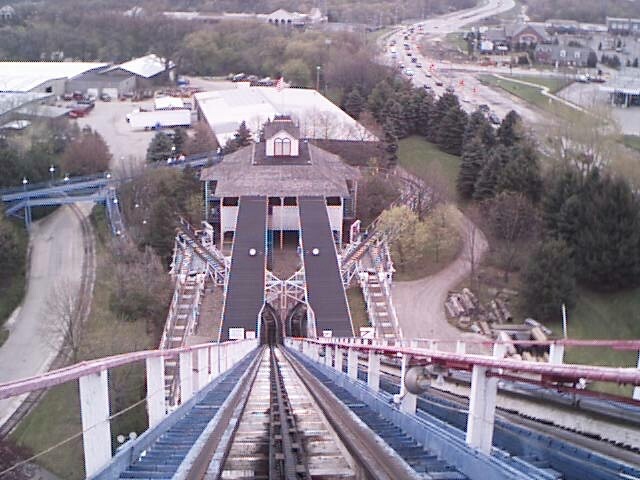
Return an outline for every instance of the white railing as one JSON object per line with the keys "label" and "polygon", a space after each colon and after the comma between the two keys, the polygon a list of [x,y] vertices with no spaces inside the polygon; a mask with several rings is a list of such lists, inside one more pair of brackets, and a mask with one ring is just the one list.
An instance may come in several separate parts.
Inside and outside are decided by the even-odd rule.
{"label": "white railing", "polygon": [[167,416],[167,407],[165,397],[164,362],[166,358],[179,356],[181,402],[184,403],[215,378],[229,370],[259,345],[256,339],[219,343],[210,343],[167,350],[160,349],[128,353],[80,363],[30,378],[0,384],[0,399],[5,399],[76,380],[79,380],[79,390],[85,469],[85,476],[90,477],[99,471],[111,461],[111,420],[130,409],[130,407],[120,412],[110,413],[108,371],[113,368],[144,361],[146,365],[146,397],[139,403],[146,403],[150,428],[161,422]]}

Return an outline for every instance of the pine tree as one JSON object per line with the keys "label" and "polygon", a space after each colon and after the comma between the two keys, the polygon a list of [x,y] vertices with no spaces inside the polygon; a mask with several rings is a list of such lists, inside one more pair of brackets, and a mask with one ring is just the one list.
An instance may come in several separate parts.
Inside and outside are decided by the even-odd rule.
{"label": "pine tree", "polygon": [[479,137],[473,137],[470,141],[465,144],[462,155],[460,168],[456,183],[457,191],[463,199],[471,199],[474,193],[475,185],[478,180],[479,175],[486,161],[485,154],[485,149]]}
{"label": "pine tree", "polygon": [[418,133],[426,137],[428,136],[430,123],[430,116],[435,104],[434,99],[432,94],[428,93],[422,98],[419,110],[418,124],[416,129]]}
{"label": "pine tree", "polygon": [[175,151],[179,154],[184,152],[185,145],[188,139],[188,136],[184,128],[175,128],[175,134],[173,139],[173,143],[175,147]]}
{"label": "pine tree", "polygon": [[581,230],[574,238],[574,248],[578,278],[586,283],[605,289],[614,289],[634,286],[640,283],[640,203],[634,196],[629,185],[624,179],[604,176],[597,183],[595,180],[586,185],[581,196],[582,219]]}
{"label": "pine tree", "polygon": [[429,117],[429,126],[427,134],[427,139],[432,142],[438,143],[438,138],[440,131],[440,125],[444,117],[452,108],[461,106],[456,95],[449,93],[444,93],[435,103],[433,108],[431,110]]}
{"label": "pine tree", "polygon": [[493,197],[496,193],[496,189],[499,176],[501,170],[508,161],[509,157],[508,149],[502,145],[498,145],[490,151],[489,156],[480,173],[474,188],[473,200],[484,200]]}
{"label": "pine tree", "polygon": [[512,146],[517,143],[522,139],[522,128],[520,116],[512,109],[503,119],[497,131],[497,136],[500,143],[505,146],[508,147]]}
{"label": "pine tree", "polygon": [[147,161],[152,162],[165,161],[171,157],[173,153],[172,149],[173,143],[171,139],[163,132],[158,132],[151,141],[147,151]]}
{"label": "pine tree", "polygon": [[446,152],[455,155],[462,155],[463,138],[467,121],[467,115],[459,105],[454,105],[443,117],[440,123],[438,135],[438,143],[441,149]]}
{"label": "pine tree", "polygon": [[354,119],[358,120],[364,108],[365,101],[363,97],[362,97],[358,88],[354,87],[352,91],[347,95],[344,101],[344,111],[348,114]]}
{"label": "pine tree", "polygon": [[388,120],[383,126],[384,134],[384,145],[385,153],[384,168],[394,168],[397,164],[398,137],[395,130],[396,126],[392,120]]}
{"label": "pine tree", "polygon": [[540,245],[533,253],[522,275],[522,293],[527,311],[527,314],[532,315],[545,322],[559,317],[562,303],[571,308],[575,303],[576,284],[575,277],[575,268],[570,248],[566,243],[560,240],[550,240]]}
{"label": "pine tree", "polygon": [[393,99],[388,100],[381,115],[385,126],[389,124],[392,125],[393,132],[398,139],[406,138],[409,132],[405,115],[404,108],[399,102],[392,98]]}
{"label": "pine tree", "polygon": [[579,191],[579,185],[577,176],[574,170],[566,170],[559,174],[553,175],[548,182],[548,186],[544,190],[544,194],[542,200],[542,219],[543,225],[547,232],[552,237],[557,238],[559,234],[559,221],[560,213],[565,203],[568,199]]}
{"label": "pine tree", "polygon": [[514,146],[509,149],[509,159],[499,173],[498,181],[496,187],[496,192],[509,191],[516,192],[520,192],[526,195],[530,200],[535,202],[539,200],[542,190],[542,182],[537,155],[534,147],[529,143],[522,143]]}
{"label": "pine tree", "polygon": [[463,146],[473,138],[477,136],[484,145],[486,149],[489,149],[495,145],[495,135],[492,127],[482,112],[476,109],[469,117],[465,130],[463,141]]}

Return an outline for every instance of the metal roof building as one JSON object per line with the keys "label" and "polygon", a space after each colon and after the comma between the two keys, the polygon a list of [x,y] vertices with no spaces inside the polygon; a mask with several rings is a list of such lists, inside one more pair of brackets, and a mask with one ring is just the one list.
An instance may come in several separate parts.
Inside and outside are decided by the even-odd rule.
{"label": "metal roof building", "polygon": [[264,123],[280,115],[289,115],[299,125],[301,138],[329,140],[362,141],[378,141],[377,137],[321,94],[315,90],[309,89],[287,88],[279,90],[275,87],[242,87],[233,89],[198,93],[194,96],[199,118],[206,121],[216,136],[219,144],[224,145],[234,134],[243,120],[256,137]]}
{"label": "metal roof building", "polygon": [[58,95],[64,94],[64,84],[69,79],[90,71],[96,71],[110,65],[106,63],[77,62],[0,62],[0,92],[35,92],[52,93]]}

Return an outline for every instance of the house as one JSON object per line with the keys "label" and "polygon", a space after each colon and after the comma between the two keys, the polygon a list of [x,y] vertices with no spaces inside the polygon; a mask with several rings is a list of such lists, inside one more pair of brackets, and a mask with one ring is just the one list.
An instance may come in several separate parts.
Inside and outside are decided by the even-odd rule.
{"label": "house", "polygon": [[14,19],[16,15],[15,9],[11,6],[7,5],[0,8],[0,21],[4,22],[8,22]]}
{"label": "house", "polygon": [[299,27],[303,27],[310,24],[314,24],[326,22],[326,18],[318,8],[312,8],[308,14],[304,14],[299,12],[290,12],[284,9],[279,9],[265,16],[260,15],[256,15],[256,17],[265,17],[268,23],[276,25],[289,25]]}
{"label": "house", "polygon": [[640,18],[628,18],[606,17],[606,23],[608,31],[613,34],[618,34],[640,36]]}
{"label": "house", "polygon": [[551,38],[548,33],[547,33],[543,24],[533,23],[511,25],[506,27],[506,34],[512,48],[516,45],[533,45],[551,42]]}
{"label": "house", "polygon": [[595,53],[593,49],[586,47],[582,47],[563,45],[558,45],[540,44],[536,46],[534,53],[535,60],[539,63],[560,66],[571,66],[584,67],[588,66],[588,60],[591,52]]}

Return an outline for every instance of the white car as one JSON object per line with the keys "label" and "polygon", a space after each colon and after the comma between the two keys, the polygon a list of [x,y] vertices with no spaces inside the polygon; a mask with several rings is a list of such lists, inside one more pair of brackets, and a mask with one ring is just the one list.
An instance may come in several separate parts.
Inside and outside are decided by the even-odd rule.
{"label": "white car", "polygon": [[404,73],[406,73],[404,74],[408,76],[412,76],[414,75],[414,71],[411,69],[407,68],[408,69],[405,69]]}

